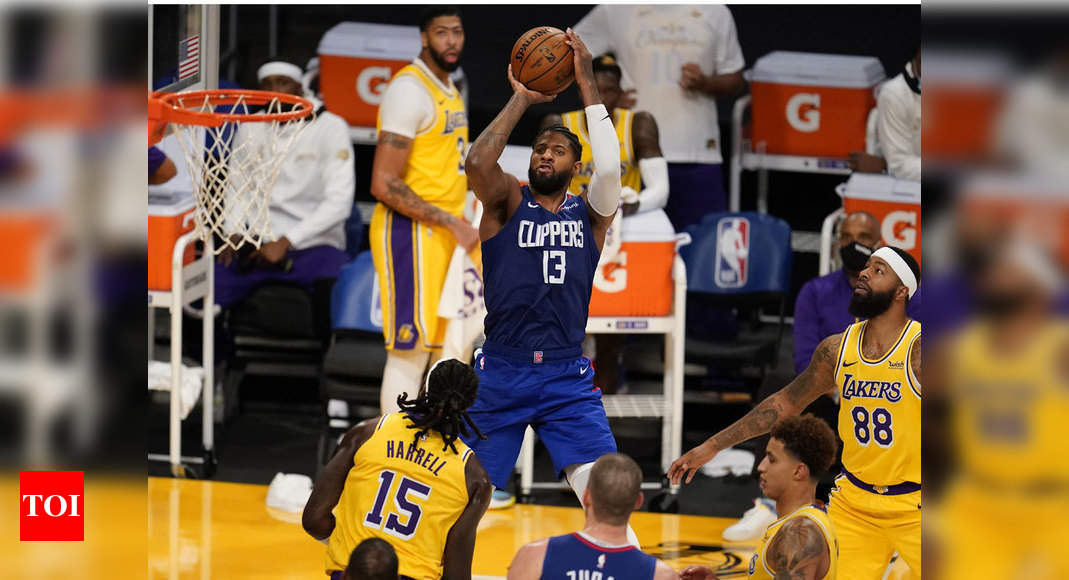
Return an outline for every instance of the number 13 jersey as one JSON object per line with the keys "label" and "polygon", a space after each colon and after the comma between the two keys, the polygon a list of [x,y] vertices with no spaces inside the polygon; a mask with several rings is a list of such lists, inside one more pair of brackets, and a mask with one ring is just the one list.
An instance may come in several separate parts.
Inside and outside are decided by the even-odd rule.
{"label": "number 13 jersey", "polygon": [[371,437],[357,450],[335,513],[336,526],[329,540],[326,562],[327,572],[344,570],[353,549],[365,539],[380,538],[393,545],[400,563],[399,574],[413,578],[440,578],[443,572],[442,561],[448,533],[467,505],[468,499],[465,466],[473,451],[458,438],[454,443],[458,454],[449,449],[443,451],[444,441],[440,434],[432,429],[415,444],[411,419],[402,413],[383,415]]}
{"label": "number 13 jersey", "polygon": [[595,242],[585,201],[582,197],[568,195],[555,214],[536,203],[527,185],[523,186],[521,202],[513,215],[496,235],[482,244],[483,257],[484,295],[487,311],[485,322],[486,343],[519,351],[544,351],[548,354],[559,349],[571,349],[575,352],[561,355],[578,357],[585,333],[594,274],[600,254]]}
{"label": "number 13 jersey", "polygon": [[909,319],[897,341],[880,360],[871,360],[863,356],[861,346],[868,321],[857,322],[847,327],[842,338],[835,375],[835,381],[841,397],[838,424],[839,435],[843,442],[842,462],[844,469],[861,481],[874,486],[888,486],[905,482],[921,483],[921,386],[910,366],[909,357],[912,347],[920,348],[917,340],[921,334],[921,323]]}

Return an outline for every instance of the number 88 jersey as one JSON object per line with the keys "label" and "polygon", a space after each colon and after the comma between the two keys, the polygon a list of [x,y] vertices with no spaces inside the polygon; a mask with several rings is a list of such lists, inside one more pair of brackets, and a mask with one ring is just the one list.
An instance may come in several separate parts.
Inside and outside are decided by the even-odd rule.
{"label": "number 88 jersey", "polygon": [[878,360],[870,360],[863,355],[861,348],[867,321],[858,322],[848,326],[842,337],[835,374],[835,381],[840,393],[840,408],[838,422],[839,435],[843,442],[842,464],[846,471],[864,482],[877,487],[907,482],[921,483],[921,386],[910,366],[909,355],[921,334],[921,323],[909,319],[898,339],[887,353]]}
{"label": "number 88 jersey", "polygon": [[440,578],[443,572],[442,561],[448,533],[467,505],[468,497],[465,466],[473,451],[459,439],[454,442],[457,452],[443,450],[444,439],[433,429],[415,443],[410,419],[402,412],[383,415],[372,435],[356,452],[336,510],[336,526],[329,540],[326,561],[326,573],[344,570],[353,549],[365,539],[380,538],[391,544],[397,553],[400,575],[415,578]]}

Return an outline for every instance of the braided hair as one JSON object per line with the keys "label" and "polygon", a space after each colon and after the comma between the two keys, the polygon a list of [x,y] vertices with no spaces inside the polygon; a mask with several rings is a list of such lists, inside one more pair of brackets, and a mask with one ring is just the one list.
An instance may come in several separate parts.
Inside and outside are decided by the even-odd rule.
{"label": "braided hair", "polygon": [[451,449],[454,453],[458,453],[454,443],[460,435],[468,436],[472,431],[481,439],[486,439],[467,413],[467,409],[475,402],[478,385],[478,377],[472,367],[456,359],[444,359],[437,362],[429,373],[425,386],[414,400],[408,401],[408,393],[402,393],[397,400],[398,405],[412,423],[408,428],[418,430],[413,438],[415,444],[432,429],[440,433],[445,443],[442,450]]}

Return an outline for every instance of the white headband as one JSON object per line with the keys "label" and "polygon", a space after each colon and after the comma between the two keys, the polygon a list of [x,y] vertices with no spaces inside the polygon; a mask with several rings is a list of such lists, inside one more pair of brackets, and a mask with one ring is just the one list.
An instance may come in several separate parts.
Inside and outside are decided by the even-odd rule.
{"label": "white headband", "polygon": [[431,375],[438,366],[444,362],[450,360],[456,360],[460,362],[458,359],[450,357],[451,358],[442,358],[435,362],[427,373],[425,381],[425,391],[429,391],[429,382]]}
{"label": "white headband", "polygon": [[266,78],[270,76],[284,76],[292,79],[299,84],[302,83],[303,71],[297,66],[287,62],[279,61],[267,62],[259,68],[257,75],[258,82],[262,82]]}
{"label": "white headband", "polygon": [[917,279],[913,272],[903,258],[889,246],[884,246],[873,252],[872,257],[878,257],[885,261],[898,276],[909,291],[909,298],[912,298],[917,289]]}

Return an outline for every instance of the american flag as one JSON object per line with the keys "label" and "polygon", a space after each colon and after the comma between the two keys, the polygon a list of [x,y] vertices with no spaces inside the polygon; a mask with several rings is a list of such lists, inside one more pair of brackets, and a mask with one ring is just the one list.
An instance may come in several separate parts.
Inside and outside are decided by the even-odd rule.
{"label": "american flag", "polygon": [[186,79],[199,73],[199,34],[180,41],[179,49],[178,80]]}

